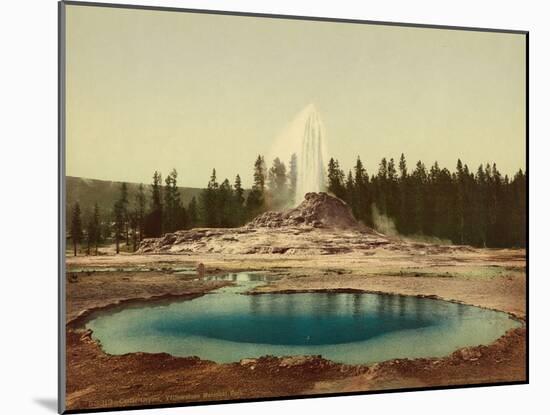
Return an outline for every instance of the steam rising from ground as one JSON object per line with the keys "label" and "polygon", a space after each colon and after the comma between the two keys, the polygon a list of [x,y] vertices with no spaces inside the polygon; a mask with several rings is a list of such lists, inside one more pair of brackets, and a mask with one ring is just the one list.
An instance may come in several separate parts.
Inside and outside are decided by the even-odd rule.
{"label": "steam rising from ground", "polygon": [[377,231],[387,236],[398,236],[399,234],[397,230],[393,219],[379,212],[378,208],[373,204],[371,209],[372,213],[372,218],[374,227]]}
{"label": "steam rising from ground", "polygon": [[371,208],[373,223],[375,230],[387,236],[416,242],[420,242],[439,245],[451,245],[453,244],[451,240],[443,239],[435,237],[418,234],[405,236],[400,234],[397,229],[393,219],[379,212],[377,206],[373,204]]}
{"label": "steam rising from ground", "polygon": [[328,159],[325,137],[325,129],[318,111],[313,104],[308,104],[286,127],[276,139],[270,153],[270,160],[278,157],[286,163],[290,161],[293,153],[297,155],[297,175],[296,192],[294,196],[295,204],[300,203],[307,192],[319,192],[326,191],[325,174],[326,176],[325,165]]}

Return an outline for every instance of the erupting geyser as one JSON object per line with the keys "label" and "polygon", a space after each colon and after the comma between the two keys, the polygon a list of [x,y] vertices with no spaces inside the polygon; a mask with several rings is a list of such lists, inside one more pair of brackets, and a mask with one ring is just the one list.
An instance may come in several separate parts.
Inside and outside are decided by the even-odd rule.
{"label": "erupting geyser", "polygon": [[325,130],[318,112],[313,104],[310,104],[301,111],[278,138],[275,142],[273,149],[271,153],[272,158],[278,157],[284,160],[290,160],[292,154],[296,154],[297,160],[297,172],[296,193],[294,196],[295,204],[299,204],[303,199],[306,193],[313,192],[321,192],[326,191],[325,178],[325,166],[327,159],[326,153]]}
{"label": "erupting geyser", "polygon": [[305,124],[303,134],[301,140],[301,149],[297,152],[298,162],[298,173],[296,191],[296,200],[301,201],[306,193],[311,192],[320,192],[325,190],[325,172],[324,167],[325,159],[323,156],[323,130],[319,115],[312,105],[307,108],[308,110],[307,120]]}

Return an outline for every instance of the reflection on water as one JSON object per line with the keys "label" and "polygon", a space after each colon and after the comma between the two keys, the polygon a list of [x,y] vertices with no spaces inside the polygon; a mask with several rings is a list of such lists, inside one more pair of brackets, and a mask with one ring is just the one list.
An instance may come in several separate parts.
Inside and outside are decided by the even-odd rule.
{"label": "reflection on water", "polygon": [[202,358],[222,362],[238,361],[243,358],[268,355],[320,354],[329,359],[347,363],[368,363],[395,358],[433,357],[446,355],[460,347],[491,343],[508,329],[520,325],[505,314],[464,305],[422,298],[387,295],[347,293],[313,293],[242,295],[247,290],[266,281],[266,276],[248,273],[236,273],[218,277],[205,278],[235,281],[236,285],[222,288],[192,301],[180,301],[159,305],[144,305],[101,314],[87,324],[106,352],[116,354],[139,351],[150,352],[165,352],[179,356],[197,355]]}

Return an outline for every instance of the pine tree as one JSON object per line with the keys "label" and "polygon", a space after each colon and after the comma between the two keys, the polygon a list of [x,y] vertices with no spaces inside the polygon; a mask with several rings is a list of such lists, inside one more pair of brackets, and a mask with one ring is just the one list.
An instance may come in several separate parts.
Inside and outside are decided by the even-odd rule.
{"label": "pine tree", "polygon": [[387,176],[386,189],[387,195],[386,199],[387,207],[387,215],[393,218],[397,217],[399,210],[398,179],[394,159],[390,157],[387,167]]}
{"label": "pine tree", "polygon": [[235,200],[233,190],[231,185],[227,177],[221,184],[219,188],[218,199],[218,204],[220,211],[219,213],[220,217],[219,222],[219,226],[225,228],[235,226],[234,207]]}
{"label": "pine tree", "polygon": [[119,254],[120,252],[120,242],[123,237],[124,239],[125,226],[125,222],[126,224],[124,213],[125,215],[123,204],[121,200],[117,200],[114,205],[113,209],[114,223],[114,229],[113,229],[116,247],[116,253]]}
{"label": "pine tree", "polygon": [[415,169],[411,176],[411,180],[413,216],[414,218],[412,225],[412,234],[424,234],[424,214],[426,203],[426,198],[427,174],[425,166],[421,161],[418,161]]}
{"label": "pine tree", "polygon": [[191,228],[197,227],[199,222],[199,218],[198,207],[196,197],[193,196],[188,206],[188,210],[189,226]]}
{"label": "pine tree", "polygon": [[455,240],[457,239],[454,226],[455,222],[455,217],[452,213],[456,206],[456,197],[455,184],[452,176],[447,167],[439,170],[433,184],[434,194],[433,201],[435,214],[432,227],[432,234],[444,239]]}
{"label": "pine tree", "polygon": [[262,196],[265,192],[266,172],[266,167],[265,162],[263,156],[258,155],[254,165],[254,187],[262,192]]}
{"label": "pine tree", "polygon": [[244,190],[242,187],[241,179],[239,174],[237,174],[235,179],[234,186],[234,204],[233,202],[234,211],[233,216],[234,214],[236,224],[239,226],[243,224],[245,220],[244,205],[245,200],[244,195]]}
{"label": "pine tree", "polygon": [[407,234],[411,232],[412,228],[413,217],[412,210],[413,206],[411,194],[411,188],[407,166],[406,159],[403,152],[400,157],[399,166],[399,176],[398,180],[399,196],[399,211],[397,219],[397,228],[400,233]]}
{"label": "pine tree", "polygon": [[220,223],[220,219],[219,190],[219,185],[216,176],[216,170],[213,169],[207,188],[202,191],[200,197],[200,215],[205,226],[210,227],[218,227]]}
{"label": "pine tree", "polygon": [[91,255],[91,247],[94,246],[95,248],[95,255],[99,254],[98,253],[98,245],[100,237],[100,226],[99,207],[96,201],[94,205],[94,210],[88,221],[87,228],[87,255]]}
{"label": "pine tree", "polygon": [[164,190],[163,223],[166,232],[172,232],[185,227],[186,212],[181,203],[179,191],[177,184],[177,172],[174,168],[166,178]]}
{"label": "pine tree", "polygon": [[404,153],[402,153],[400,157],[399,166],[400,180],[403,181],[407,178],[408,174],[407,167],[406,159],[404,155]]}
{"label": "pine tree", "polygon": [[465,244],[465,225],[467,194],[466,196],[467,188],[467,177],[461,160],[458,158],[456,168],[456,201],[455,212],[456,210],[455,218],[456,222],[457,238],[460,242],[460,244]]}
{"label": "pine tree", "polygon": [[505,218],[506,212],[504,211],[505,207],[506,192],[504,188],[503,178],[494,162],[491,169],[490,207],[489,205],[490,217],[490,234],[488,237],[490,246],[501,247],[505,246],[505,242],[508,238]]}
{"label": "pine tree", "polygon": [[355,202],[355,185],[353,177],[352,172],[353,171],[349,170],[346,180],[345,185],[345,200],[348,205],[353,209],[353,207],[356,203]]}
{"label": "pine tree", "polygon": [[129,212],[130,214],[129,206],[128,189],[127,185],[124,181],[121,185],[120,201],[121,203],[122,214],[124,225],[124,230],[126,242],[126,245],[129,246]]}
{"label": "pine tree", "polygon": [[438,186],[439,177],[441,170],[437,161],[435,161],[428,173],[427,179],[424,190],[424,196],[425,200],[422,218],[422,222],[423,234],[428,235],[436,235],[435,231],[438,227],[441,212],[440,211],[440,207],[436,200],[440,197]]}
{"label": "pine tree", "polygon": [[463,198],[463,208],[460,214],[463,214],[463,227],[461,227],[459,221],[459,236],[461,231],[463,231],[463,238],[462,235],[457,243],[473,245],[476,231],[474,228],[475,208],[475,191],[476,187],[475,176],[471,173],[467,164],[463,164],[463,194],[461,195]]}
{"label": "pine tree", "polygon": [[174,229],[174,204],[172,188],[172,175],[168,174],[165,179],[165,184],[163,192],[163,199],[164,197],[163,206],[163,219],[162,221],[164,229],[164,232],[172,232]]}
{"label": "pine tree", "polygon": [[94,205],[93,217],[93,221],[94,237],[93,241],[95,249],[95,255],[98,255],[98,247],[101,242],[102,242],[101,221],[99,206],[97,202]]}
{"label": "pine tree", "polygon": [[88,220],[86,227],[86,255],[90,256],[91,252],[91,248],[93,237],[94,230],[93,227],[93,222],[91,216]]}
{"label": "pine tree", "polygon": [[273,164],[268,173],[268,182],[273,208],[282,208],[288,199],[288,192],[286,168],[285,164],[277,157],[273,160]]}
{"label": "pine tree", "polygon": [[235,179],[234,188],[236,201],[239,206],[243,205],[245,200],[244,195],[244,190],[242,187],[241,179],[239,174],[237,174]]}
{"label": "pine tree", "polygon": [[136,217],[137,221],[138,239],[140,243],[143,239],[145,218],[146,200],[145,193],[143,184],[139,184],[138,191],[136,197]]}
{"label": "pine tree", "polygon": [[263,211],[265,206],[265,163],[263,157],[259,155],[256,160],[254,165],[253,184],[252,188],[247,197],[247,201],[246,205],[249,218],[252,218]]}
{"label": "pine tree", "polygon": [[151,186],[152,196],[152,210],[161,210],[162,206],[162,189],[161,191],[162,175],[157,171],[155,171],[153,177],[153,182]]}
{"label": "pine tree", "polygon": [[527,218],[526,215],[526,192],[527,178],[521,169],[514,175],[514,176],[510,184],[510,196],[511,206],[509,210],[510,214],[510,222],[509,220],[511,246],[520,247],[526,247]]}
{"label": "pine tree", "polygon": [[487,227],[488,223],[487,200],[488,187],[490,178],[487,178],[482,165],[479,165],[475,178],[476,184],[475,199],[474,228],[476,232],[474,236],[474,245],[486,247],[487,245]]}
{"label": "pine tree", "polygon": [[138,214],[137,209],[135,210],[130,211],[128,219],[129,226],[132,244],[132,250],[134,253],[137,249],[138,243],[138,226],[139,228],[138,221]]}
{"label": "pine tree", "polygon": [[144,225],[144,234],[149,237],[158,237],[162,235],[163,231],[163,222],[162,224],[163,216],[162,193],[162,175],[157,171],[155,171],[153,177],[153,181],[151,185],[151,203],[150,212],[145,216]]}
{"label": "pine tree", "polygon": [[369,177],[359,157],[358,156],[354,170],[355,175],[354,178],[354,185],[352,209],[356,218],[362,221],[368,225],[372,225],[371,208],[372,201],[370,192]]}
{"label": "pine tree", "polygon": [[71,221],[71,228],[70,232],[72,241],[73,242],[74,256],[77,256],[77,251],[78,245],[81,241],[82,235],[82,226],[81,211],[79,203],[75,202],[72,210]]}
{"label": "pine tree", "polygon": [[328,165],[328,191],[335,195],[335,196],[339,198],[344,199],[345,195],[345,183],[344,185],[345,176],[344,171],[340,169],[338,160],[331,158]]}

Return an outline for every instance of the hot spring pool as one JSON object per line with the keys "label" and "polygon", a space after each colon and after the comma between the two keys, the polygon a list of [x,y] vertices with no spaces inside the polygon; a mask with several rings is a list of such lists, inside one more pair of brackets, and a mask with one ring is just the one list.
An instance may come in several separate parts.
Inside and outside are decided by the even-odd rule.
{"label": "hot spring pool", "polygon": [[294,355],[320,355],[333,361],[351,364],[370,363],[399,358],[438,357],[448,355],[458,348],[491,343],[511,328],[520,327],[519,323],[504,313],[437,300],[393,295],[333,293],[312,293],[241,295],[245,291],[265,281],[263,276],[247,273],[240,273],[208,278],[234,280],[238,285],[219,289],[194,300],[175,301],[168,303],[135,305],[96,314],[86,325],[100,342],[104,351],[110,354],[122,354],[132,352],[165,352],[175,356],[194,356],[218,362],[233,362],[241,359],[269,355],[283,356]]}

